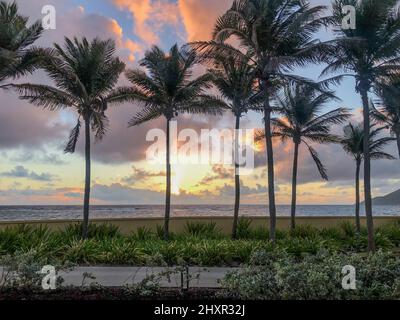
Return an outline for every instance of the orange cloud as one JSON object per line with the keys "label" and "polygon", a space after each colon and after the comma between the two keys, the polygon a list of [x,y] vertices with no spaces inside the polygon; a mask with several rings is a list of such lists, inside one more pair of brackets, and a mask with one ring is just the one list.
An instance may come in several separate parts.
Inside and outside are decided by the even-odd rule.
{"label": "orange cloud", "polygon": [[111,18],[109,27],[112,32],[119,38],[122,37],[123,33],[123,29],[122,28],[115,19],[112,19]]}
{"label": "orange cloud", "polygon": [[204,0],[200,1],[196,0],[179,0],[178,4],[188,36],[188,41],[206,40],[211,38],[213,28],[218,17],[227,11],[230,7],[233,1],[231,0]]}
{"label": "orange cloud", "polygon": [[124,47],[130,51],[129,57],[128,57],[130,62],[134,62],[135,60],[135,53],[141,52],[142,48],[139,44],[135,42],[130,39],[127,39],[124,43]]}
{"label": "orange cloud", "polygon": [[142,39],[145,43],[150,44],[158,43],[159,39],[157,32],[166,24],[174,25],[180,21],[180,14],[177,5],[164,0],[153,1],[149,0],[113,0],[115,5],[117,5],[121,10],[126,9],[130,11],[134,19],[134,31],[136,35]]}
{"label": "orange cloud", "polygon": [[115,19],[109,19],[108,21],[107,28],[114,36],[116,40],[117,45],[121,48],[129,50],[128,59],[131,63],[135,61],[135,54],[141,52],[142,48],[139,44],[130,39],[124,40],[123,39],[124,35],[123,33],[123,29]]}

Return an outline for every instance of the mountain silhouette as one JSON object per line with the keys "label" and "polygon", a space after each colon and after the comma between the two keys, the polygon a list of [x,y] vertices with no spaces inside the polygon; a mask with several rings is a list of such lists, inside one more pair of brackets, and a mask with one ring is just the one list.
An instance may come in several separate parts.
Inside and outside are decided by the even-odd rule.
{"label": "mountain silhouette", "polygon": [[400,189],[381,197],[377,197],[373,199],[372,200],[374,205],[400,205]]}

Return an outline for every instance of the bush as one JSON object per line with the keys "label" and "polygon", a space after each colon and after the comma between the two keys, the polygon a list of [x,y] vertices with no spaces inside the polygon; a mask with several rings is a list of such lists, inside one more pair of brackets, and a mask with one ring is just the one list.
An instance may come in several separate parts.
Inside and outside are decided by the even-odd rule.
{"label": "bush", "polygon": [[[170,265],[176,264],[181,260],[191,265],[199,264],[203,266],[236,265],[249,262],[250,256],[257,250],[262,248],[269,250],[284,251],[298,258],[308,254],[315,254],[322,250],[326,250],[330,252],[367,252],[367,235],[364,229],[359,235],[355,234],[353,225],[347,224],[340,227],[319,230],[308,226],[300,226],[293,232],[277,230],[277,241],[275,247],[268,241],[269,235],[268,229],[263,227],[251,230],[248,219],[242,218],[240,224],[239,232],[240,236],[239,240],[231,240],[229,235],[223,235],[214,223],[205,224],[198,223],[186,224],[185,232],[177,234],[171,233],[169,241],[163,241],[163,229],[160,225],[155,231],[145,228],[140,228],[134,233],[127,236],[121,234],[117,227],[107,224],[101,225],[91,224],[89,231],[89,239],[82,241],[81,232],[81,225],[73,225],[59,231],[52,231],[44,227],[35,228],[27,226],[21,226],[0,231],[0,257],[6,255],[14,255],[19,251],[25,252],[34,250],[37,256],[51,264],[69,261],[78,264],[145,265],[149,261],[164,261]],[[376,229],[376,240],[377,248],[388,250],[398,251],[400,239],[400,224],[391,224]]]}
{"label": "bush", "polygon": [[[88,239],[98,239],[96,240],[108,239],[117,237],[121,237],[121,235],[118,227],[110,224],[105,223],[100,225],[91,223],[88,227]],[[69,225],[59,234],[62,238],[71,240],[72,239],[80,239],[82,236],[82,224],[75,224],[73,225]]]}
{"label": "bush", "polygon": [[144,227],[139,227],[133,235],[133,238],[136,240],[147,240],[155,238],[156,236],[151,229]]}
{"label": "bush", "polygon": [[251,237],[252,233],[251,227],[252,221],[251,219],[243,217],[241,217],[240,219],[239,217],[237,228],[237,237],[240,239],[246,239]]}
{"label": "bush", "polygon": [[[364,256],[359,254],[347,254],[330,253],[326,251],[320,251],[315,255],[308,255],[299,259],[285,252],[269,251],[259,251],[252,256],[250,265],[242,270],[231,273],[224,279],[223,284],[228,293],[235,292],[235,298],[247,299],[292,300],[308,300],[369,299],[400,299],[400,259],[381,251],[377,253]],[[356,290],[346,290],[342,288],[342,268],[347,265],[356,267]]]}
{"label": "bush", "polygon": [[[42,282],[44,275],[39,273],[46,264],[45,260],[39,256],[35,250],[25,251],[19,251],[14,255],[5,255],[0,258],[0,264],[2,267],[0,270],[0,291],[3,291],[11,289],[37,289],[41,288]],[[56,284],[61,284],[63,280],[61,277],[56,277]],[[59,265],[54,268],[60,269]]]}
{"label": "bush", "polygon": [[187,224],[186,222],[184,234],[195,237],[204,238],[211,238],[209,239],[221,238],[221,234],[220,230],[217,229],[216,225],[217,224],[213,222],[207,223],[192,223],[188,222]]}

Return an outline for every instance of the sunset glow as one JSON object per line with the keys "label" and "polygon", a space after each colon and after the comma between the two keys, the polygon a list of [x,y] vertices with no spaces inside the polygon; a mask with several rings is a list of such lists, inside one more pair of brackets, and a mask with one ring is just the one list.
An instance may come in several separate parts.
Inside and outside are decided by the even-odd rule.
{"label": "sunset glow", "polygon": [[[175,42],[183,44],[189,41],[210,39],[213,25],[217,17],[228,9],[232,1],[190,0],[129,0],[97,1],[34,0],[25,2],[21,6],[22,12],[34,19],[41,17],[40,8],[45,4],[53,4],[58,10],[57,30],[47,30],[38,44],[45,46],[61,41],[64,36],[111,37],[116,41],[118,54],[129,68],[135,68],[147,49],[154,44],[167,49]],[[84,171],[83,150],[83,139],[79,140],[76,155],[64,155],[63,149],[69,133],[76,121],[76,115],[68,110],[60,112],[43,111],[18,98],[14,92],[2,92],[2,106],[0,110],[0,148],[1,152],[0,169],[0,204],[20,204],[22,200],[27,204],[81,204]],[[126,104],[109,110],[110,130],[101,143],[94,144],[92,148],[93,172],[93,203],[98,204],[121,202],[113,198],[111,191],[107,197],[99,193],[103,188],[110,191],[120,187],[125,188],[127,196],[122,202],[132,204],[143,202],[143,197],[135,196],[137,190],[158,195],[151,198],[154,203],[163,203],[165,187],[165,166],[146,162],[146,151],[151,143],[144,140],[148,131],[155,128],[165,130],[165,121],[161,119],[133,128],[127,129],[127,121],[139,110],[138,105]],[[329,182],[322,181],[315,170],[315,165],[303,145],[300,149],[298,198],[299,204],[352,204],[354,200],[353,182],[354,170],[352,159],[341,151],[340,147],[332,145],[316,146],[328,170]],[[174,203],[232,203],[233,177],[223,173],[233,170],[232,166],[224,166],[218,170],[212,163],[205,165],[178,165],[173,167],[172,187]],[[290,204],[293,145],[275,140],[275,166],[277,185],[276,197],[279,204]],[[250,189],[243,194],[243,203],[266,203],[266,192],[267,181],[265,169],[266,161],[264,143],[255,143],[256,165],[253,174],[241,177],[243,184]],[[398,161],[375,161],[373,165],[373,195],[382,195],[394,190],[400,181],[396,178],[400,172]],[[208,129],[233,129],[234,120],[231,114],[227,113],[222,117],[179,116],[178,123],[179,128]],[[355,111],[361,107],[361,101],[354,91],[353,80],[347,80],[336,90],[342,101],[333,103],[326,110],[344,106]],[[262,115],[251,111],[242,118],[242,127],[257,130],[263,128]],[[298,74],[315,78],[319,75],[320,67],[311,66]],[[23,80],[46,83],[49,81],[39,72]],[[313,0],[312,4],[329,4],[327,0]],[[120,85],[127,85],[127,79],[121,78]],[[199,67],[195,70],[198,75],[205,70]],[[165,155],[159,154],[159,162],[163,161]],[[323,33],[322,38],[329,38],[328,33]],[[391,145],[389,150],[394,152],[395,146]],[[341,134],[341,127],[334,130]]]}

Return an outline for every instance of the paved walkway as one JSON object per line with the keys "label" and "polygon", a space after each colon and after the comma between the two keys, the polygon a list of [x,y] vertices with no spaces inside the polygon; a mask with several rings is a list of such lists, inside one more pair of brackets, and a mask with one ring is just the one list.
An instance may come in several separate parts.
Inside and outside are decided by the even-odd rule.
{"label": "paved walkway", "polygon": [[[171,288],[178,287],[187,287],[187,281],[189,281],[189,287],[206,288],[220,288],[219,282],[228,272],[236,270],[236,268],[215,268],[189,267],[189,277],[185,271],[180,273],[180,268],[170,267],[171,268],[149,267],[80,267],[68,272],[60,272],[59,274],[64,280],[64,286],[72,285],[77,286],[83,285],[87,286],[94,283],[97,283],[105,287],[110,287],[123,286],[131,284],[136,284],[151,276],[160,277],[160,283],[161,287]],[[91,279],[83,275],[88,274],[94,275],[95,279]]]}

